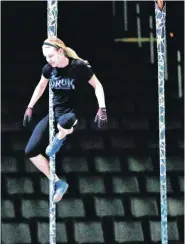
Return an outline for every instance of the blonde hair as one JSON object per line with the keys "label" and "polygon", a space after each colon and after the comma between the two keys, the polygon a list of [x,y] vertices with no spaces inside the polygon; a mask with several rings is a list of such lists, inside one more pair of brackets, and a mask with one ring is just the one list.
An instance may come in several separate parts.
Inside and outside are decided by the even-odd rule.
{"label": "blonde hair", "polygon": [[88,63],[88,61],[84,60],[78,56],[76,52],[72,49],[66,46],[63,41],[58,38],[54,36],[48,38],[44,41],[43,45],[47,45],[52,46],[58,49],[58,48],[62,48],[63,49],[66,56],[69,57],[73,58],[74,59],[80,60],[86,63]]}

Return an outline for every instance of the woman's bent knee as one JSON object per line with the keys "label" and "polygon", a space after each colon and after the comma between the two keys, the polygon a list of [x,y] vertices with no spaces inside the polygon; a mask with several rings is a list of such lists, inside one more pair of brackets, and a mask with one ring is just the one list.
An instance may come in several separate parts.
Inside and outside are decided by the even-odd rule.
{"label": "woman's bent knee", "polygon": [[65,129],[69,129],[73,127],[76,122],[77,124],[77,118],[75,114],[70,112],[65,114],[64,114],[59,117],[58,119],[58,123],[61,127]]}

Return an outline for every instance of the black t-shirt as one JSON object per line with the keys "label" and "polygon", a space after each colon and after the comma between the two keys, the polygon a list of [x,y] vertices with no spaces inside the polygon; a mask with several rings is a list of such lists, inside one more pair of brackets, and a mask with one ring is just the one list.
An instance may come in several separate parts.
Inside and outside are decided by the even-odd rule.
{"label": "black t-shirt", "polygon": [[89,81],[93,75],[93,73],[90,66],[84,62],[83,61],[69,58],[69,63],[66,67],[62,68],[57,68],[59,67],[53,68],[50,64],[46,64],[43,68],[42,71],[42,75],[47,79],[49,79],[50,85],[54,95],[53,102],[55,114],[57,117],[62,114],[69,112],[75,112],[76,109],[78,104],[78,95],[80,90],[84,88],[84,86],[87,86]]}

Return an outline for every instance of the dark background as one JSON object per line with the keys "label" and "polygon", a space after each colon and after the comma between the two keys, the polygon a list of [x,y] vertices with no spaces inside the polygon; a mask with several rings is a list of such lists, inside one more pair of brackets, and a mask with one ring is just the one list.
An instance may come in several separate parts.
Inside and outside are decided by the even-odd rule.
{"label": "dark background", "polygon": [[[96,99],[91,88],[80,98],[81,103],[82,119],[77,132],[70,138],[57,157],[57,173],[70,184],[69,192],[57,206],[57,243],[156,243],[160,243],[160,203],[158,129],[158,104],[157,57],[155,44],[155,64],[150,63],[150,43],[143,43],[142,47],[138,47],[138,43],[115,43],[114,39],[124,37],[137,37],[136,12],[136,4],[140,4],[140,13],[142,37],[149,37],[149,16],[153,15],[153,24],[155,19],[153,2],[128,2],[128,31],[124,31],[123,2],[116,2],[116,12],[113,16],[112,2],[64,2],[60,1],[58,5],[58,36],[81,57],[89,61],[95,73],[103,85],[105,92],[109,123],[106,129],[99,131],[93,122],[97,109]],[[48,93],[46,92],[35,107],[34,119],[30,127],[26,129],[22,127],[22,121],[25,109],[40,78],[42,68],[45,63],[42,53],[42,43],[47,37],[47,2],[1,2],[2,30],[2,84],[2,204],[2,243],[48,243],[49,238],[48,213],[48,181],[31,163],[24,155],[24,149],[31,132],[37,122],[48,110]],[[167,5],[167,39],[168,79],[165,83],[166,121],[166,141],[168,200],[168,229],[169,243],[183,243],[183,217],[184,213],[183,204],[184,183],[183,172],[184,168],[183,159],[184,142],[183,138],[184,132],[183,97],[178,98],[177,49],[181,52],[182,77],[184,77],[184,2],[170,1]],[[174,32],[174,38],[170,37],[170,32]]]}

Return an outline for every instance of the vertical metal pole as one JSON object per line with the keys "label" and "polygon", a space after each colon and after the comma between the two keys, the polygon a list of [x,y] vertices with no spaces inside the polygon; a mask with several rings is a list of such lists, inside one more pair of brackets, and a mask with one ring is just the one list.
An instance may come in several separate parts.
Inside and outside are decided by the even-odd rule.
{"label": "vertical metal pole", "polygon": [[[49,192],[49,243],[52,244],[56,244],[56,205],[53,201],[54,192],[55,180],[55,155],[49,158],[50,162],[49,163],[50,167],[50,171]],[[48,37],[55,36],[57,36],[57,26],[58,8],[58,4],[57,0],[51,1],[53,0],[48,0],[47,3],[47,33]],[[52,92],[50,84],[49,85],[49,142],[51,143],[53,139],[55,134],[54,123],[53,101],[53,92]]]}
{"label": "vertical metal pole", "polygon": [[138,4],[136,4],[136,12],[137,18],[136,16],[137,20],[137,28],[138,42],[138,46],[141,47],[142,46],[141,37],[141,29],[140,14],[140,5]]}
{"label": "vertical metal pole", "polygon": [[149,20],[150,32],[150,56],[151,60],[150,58],[152,64],[154,64],[154,42],[153,27],[153,21],[152,16],[149,16]]}
{"label": "vertical metal pole", "polygon": [[123,2],[123,6],[124,20],[124,31],[128,31],[128,14],[127,11],[128,13],[127,6],[127,1],[125,0]]}
{"label": "vertical metal pole", "polygon": [[181,55],[179,49],[177,52],[177,60],[178,64],[177,68],[178,76],[178,94],[179,98],[182,98],[183,94],[182,93],[182,79],[181,64]]}
{"label": "vertical metal pole", "polygon": [[117,15],[116,14],[116,4],[115,0],[113,0],[112,3],[112,8],[113,16]]}
{"label": "vertical metal pole", "polygon": [[167,225],[167,200],[166,167],[166,154],[165,131],[165,93],[164,85],[165,63],[165,41],[166,35],[165,31],[166,9],[166,4],[162,1],[159,1],[155,2],[155,9],[156,29],[157,43],[158,65],[158,93],[159,99],[158,103],[159,107],[159,138],[160,160],[160,195],[161,201],[160,199],[161,207],[161,238],[162,244],[167,244],[168,242]]}

